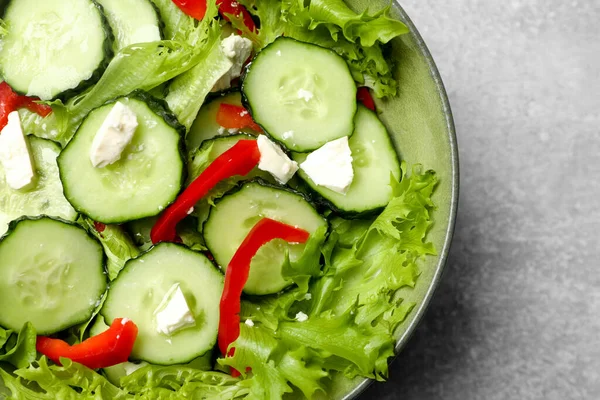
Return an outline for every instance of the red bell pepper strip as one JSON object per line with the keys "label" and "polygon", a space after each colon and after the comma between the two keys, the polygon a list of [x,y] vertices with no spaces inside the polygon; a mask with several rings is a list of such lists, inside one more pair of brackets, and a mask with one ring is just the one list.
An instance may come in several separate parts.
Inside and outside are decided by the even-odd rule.
{"label": "red bell pepper strip", "polygon": [[63,340],[51,338],[43,336],[37,336],[36,350],[56,363],[60,365],[60,358],[64,357],[93,369],[109,367],[127,361],[133,348],[138,332],[138,328],[132,321],[127,319],[117,318],[113,322],[109,329],[98,335],[91,337],[80,343],[72,346]]}
{"label": "red bell pepper strip", "polygon": [[202,20],[204,18],[207,8],[207,0],[172,0],[178,8],[179,8],[187,15],[198,20]]}
{"label": "red bell pepper strip", "polygon": [[[246,27],[252,32],[256,32],[256,27],[250,14],[245,7],[234,0],[217,0],[216,3],[219,9],[220,14],[225,20],[230,21],[227,15],[233,15],[237,17],[241,16]],[[201,21],[204,17],[207,9],[207,4],[206,0],[172,0],[178,8],[180,8],[185,14]]]}
{"label": "red bell pepper strip", "polygon": [[36,102],[37,99],[25,96],[17,95],[5,81],[0,84],[0,129],[4,128],[8,121],[8,114],[20,108],[24,107],[44,117],[45,117],[52,112],[52,108],[49,106],[37,103]]}
{"label": "red bell pepper strip", "polygon": [[248,28],[250,32],[256,32],[256,26],[253,20],[251,15],[248,11],[245,6],[241,5],[238,1],[234,0],[216,0],[216,3],[219,8],[219,11],[221,15],[226,21],[230,21],[228,14],[243,18],[244,25]]}
{"label": "red bell pepper strip", "polygon": [[220,318],[218,336],[218,343],[220,351],[224,355],[232,356],[234,352],[233,348],[227,352],[229,345],[238,338],[240,331],[240,316],[242,291],[248,279],[252,259],[260,248],[267,243],[275,239],[281,239],[291,243],[305,243],[310,235],[307,231],[267,218],[263,218],[252,228],[230,261],[226,270],[224,286],[220,303]]}
{"label": "red bell pepper strip", "polygon": [[357,100],[363,104],[364,106],[373,111],[375,111],[375,104],[373,99],[367,87],[359,87],[357,91]]}
{"label": "red bell pepper strip", "polygon": [[245,176],[259,164],[260,154],[256,140],[239,140],[235,145],[215,159],[179,196],[174,203],[165,210],[151,230],[151,239],[154,244],[161,242],[172,242],[177,240],[176,225],[187,216],[189,210],[222,180],[238,175]]}
{"label": "red bell pepper strip", "polygon": [[248,111],[243,107],[231,104],[221,103],[216,118],[217,123],[221,126],[228,129],[240,129],[249,128],[257,132],[262,132],[261,127],[255,123]]}

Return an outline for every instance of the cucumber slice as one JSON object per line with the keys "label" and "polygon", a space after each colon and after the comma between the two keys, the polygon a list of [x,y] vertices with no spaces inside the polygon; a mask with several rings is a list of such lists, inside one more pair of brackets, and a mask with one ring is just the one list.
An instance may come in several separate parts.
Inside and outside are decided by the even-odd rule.
{"label": "cucumber slice", "polygon": [[101,244],[78,225],[44,216],[39,218],[31,219],[26,217],[12,222],[8,232],[0,242],[0,305],[0,325],[18,331],[27,320],[34,325],[38,334],[48,335],[89,320],[107,288],[107,278],[104,270],[105,258]]}
{"label": "cucumber slice", "polygon": [[[223,287],[223,277],[206,256],[188,249],[183,246],[170,243],[161,243],[143,255],[128,262],[116,280],[112,282],[110,290],[101,312],[107,323],[119,317],[127,317],[135,322],[139,330],[131,358],[163,365],[186,363],[210,350],[216,342],[219,319],[219,303]],[[176,332],[169,336],[158,333],[155,323],[154,313],[165,295],[174,284],[179,285],[196,320],[196,325]]]}
{"label": "cucumber slice", "polygon": [[[225,196],[211,209],[203,231],[207,246],[220,266],[225,269],[252,227],[262,218],[267,217],[307,230],[312,236],[321,231],[324,242],[327,222],[299,193],[254,181],[245,184],[236,192]],[[289,250],[289,258],[292,263],[304,256],[306,244],[292,244],[279,240],[274,240],[262,247],[253,259],[248,280],[244,288],[245,293],[259,295],[276,293],[293,283],[282,275],[285,262],[285,253]],[[318,265],[319,259],[317,254],[314,264]]]}
{"label": "cucumber slice", "polygon": [[115,36],[114,47],[115,52],[132,44],[158,41],[162,39],[160,26],[161,24],[156,8],[150,0],[96,0],[102,7]]}
{"label": "cucumber slice", "polygon": [[247,106],[256,122],[262,126],[270,136],[279,141],[292,151],[303,152],[314,150],[331,140],[351,135],[353,131],[353,120],[356,110],[356,85],[344,59],[332,51],[316,45],[300,42],[290,38],[280,37],[261,51],[250,64],[242,83],[242,92]]}
{"label": "cucumber slice", "polygon": [[89,154],[92,142],[96,133],[114,104],[104,105],[91,112],[82,124],[73,138],[57,159],[65,195],[74,208],[97,221],[105,223],[119,223],[155,215],[159,213],[175,199],[179,192],[185,175],[184,164],[181,150],[183,145],[182,128],[166,110],[164,103],[145,94],[137,93],[117,100],[128,106],[135,112],[139,124],[132,141],[125,149],[120,160],[103,168],[95,168],[90,161]]}
{"label": "cucumber slice", "polygon": [[[206,140],[225,135],[238,132],[237,130],[228,130],[220,126],[216,120],[217,114],[221,104],[226,103],[241,106],[242,104],[240,92],[234,92],[226,93],[216,97],[203,105],[198,114],[186,137],[186,145],[188,152],[195,150]],[[256,135],[256,132],[249,129],[242,129],[239,132]]]}
{"label": "cucumber slice", "polygon": [[17,92],[47,100],[59,97],[67,97],[80,91],[98,80],[112,56],[112,33],[110,27],[96,2],[92,0],[11,0],[5,12],[3,18],[9,28],[7,34],[0,39],[0,73],[5,81]]}
{"label": "cucumber slice", "polygon": [[[374,112],[361,105],[358,109],[355,119],[355,132],[349,139],[349,146],[352,152],[353,162],[354,178],[350,187],[345,195],[315,184],[301,168],[298,172],[300,177],[308,184],[310,188],[324,199],[328,206],[346,217],[362,217],[378,212],[388,204],[392,196],[392,189],[390,185],[391,173],[396,179],[400,178],[400,165],[397,153],[385,127]],[[307,154],[295,153],[291,157],[300,164],[306,159]]]}
{"label": "cucumber slice", "polygon": [[65,198],[63,194],[63,190],[59,175],[56,159],[60,151],[60,147],[54,142],[32,136],[26,136],[32,156],[36,176],[35,186],[28,190],[14,190],[8,186],[3,168],[0,163],[0,235],[4,234],[8,228],[8,223],[24,215],[35,216],[43,214],[54,216],[73,221],[77,218],[77,213]]}

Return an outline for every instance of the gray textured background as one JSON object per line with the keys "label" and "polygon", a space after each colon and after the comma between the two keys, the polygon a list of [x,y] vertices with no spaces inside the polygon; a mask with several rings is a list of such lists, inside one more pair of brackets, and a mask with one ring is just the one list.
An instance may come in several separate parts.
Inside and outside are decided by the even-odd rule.
{"label": "gray textured background", "polygon": [[406,348],[392,366],[390,382],[373,385],[363,396],[369,399],[499,399],[600,399],[600,0],[451,0],[401,0],[432,52],[449,93],[457,129],[461,163],[461,196],[454,242],[444,279],[424,320]]}

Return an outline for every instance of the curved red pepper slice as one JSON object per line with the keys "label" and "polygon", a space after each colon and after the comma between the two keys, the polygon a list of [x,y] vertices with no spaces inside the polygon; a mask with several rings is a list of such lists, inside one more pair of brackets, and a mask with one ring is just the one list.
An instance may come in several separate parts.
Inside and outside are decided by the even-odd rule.
{"label": "curved red pepper slice", "polygon": [[373,111],[375,111],[376,110],[374,101],[367,87],[359,87],[357,90],[357,100],[363,104],[364,106]]}
{"label": "curved red pepper slice", "polygon": [[60,358],[64,357],[93,369],[109,367],[127,361],[133,348],[138,332],[138,328],[131,320],[118,318],[114,320],[109,329],[78,344],[72,346],[62,340],[42,336],[38,336],[36,346],[37,351],[43,354],[56,363],[60,365]]}
{"label": "curved red pepper slice", "polygon": [[267,243],[275,239],[281,239],[291,243],[305,243],[311,235],[306,231],[268,218],[263,218],[252,228],[234,255],[226,269],[224,287],[220,303],[220,317],[218,337],[218,343],[220,351],[224,355],[232,356],[234,352],[233,347],[227,352],[228,346],[238,338],[240,331],[240,323],[241,299],[242,291],[248,279],[252,259],[260,248]]}
{"label": "curved red pepper slice", "polygon": [[189,210],[222,180],[238,175],[245,176],[258,165],[260,158],[260,152],[255,140],[240,140],[236,144],[213,161],[179,196],[174,203],[165,210],[151,230],[151,239],[154,244],[161,242],[173,242],[177,240],[176,225],[187,216]]}
{"label": "curved red pepper slice", "polygon": [[261,127],[255,123],[248,111],[244,107],[225,103],[221,103],[216,118],[217,123],[221,126],[228,129],[241,129],[248,128],[258,132],[262,132]]}
{"label": "curved red pepper slice", "polygon": [[8,121],[8,114],[20,108],[24,107],[44,117],[48,115],[52,112],[52,108],[50,106],[36,103],[37,99],[25,96],[17,95],[5,81],[0,84],[0,129],[4,128]]}
{"label": "curved red pepper slice", "polygon": [[253,20],[251,15],[248,11],[245,6],[241,5],[238,1],[234,0],[217,0],[216,3],[219,8],[219,12],[226,21],[230,21],[227,15],[232,15],[243,18],[244,25],[248,28],[250,32],[256,32],[256,26]]}

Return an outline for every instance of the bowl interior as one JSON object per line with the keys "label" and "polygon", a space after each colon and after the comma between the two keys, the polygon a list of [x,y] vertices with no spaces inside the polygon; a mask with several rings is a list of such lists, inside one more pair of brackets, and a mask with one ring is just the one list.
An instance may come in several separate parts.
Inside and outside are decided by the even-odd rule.
{"label": "bowl interior", "polygon": [[[433,60],[417,30],[399,4],[394,2],[391,11],[392,16],[406,23],[412,32],[392,41],[391,56],[394,62],[394,75],[399,82],[399,92],[396,98],[377,102],[377,107],[402,159],[407,161],[408,165],[419,163],[426,169],[432,169],[436,171],[439,183],[434,195],[434,199],[437,209],[433,215],[434,225],[428,236],[429,240],[433,242],[438,253],[436,257],[428,257],[421,265],[421,274],[414,289],[401,289],[404,298],[417,304],[413,310],[399,328],[397,334],[396,353],[401,350],[421,318],[438,283],[445,263],[453,231],[458,199],[458,159],[456,139],[452,117],[446,93]],[[364,379],[348,380],[340,377],[333,382],[333,392],[327,398],[344,399],[356,398],[371,382]],[[388,0],[345,0],[354,10],[359,11],[367,9],[378,10],[389,5]]]}

